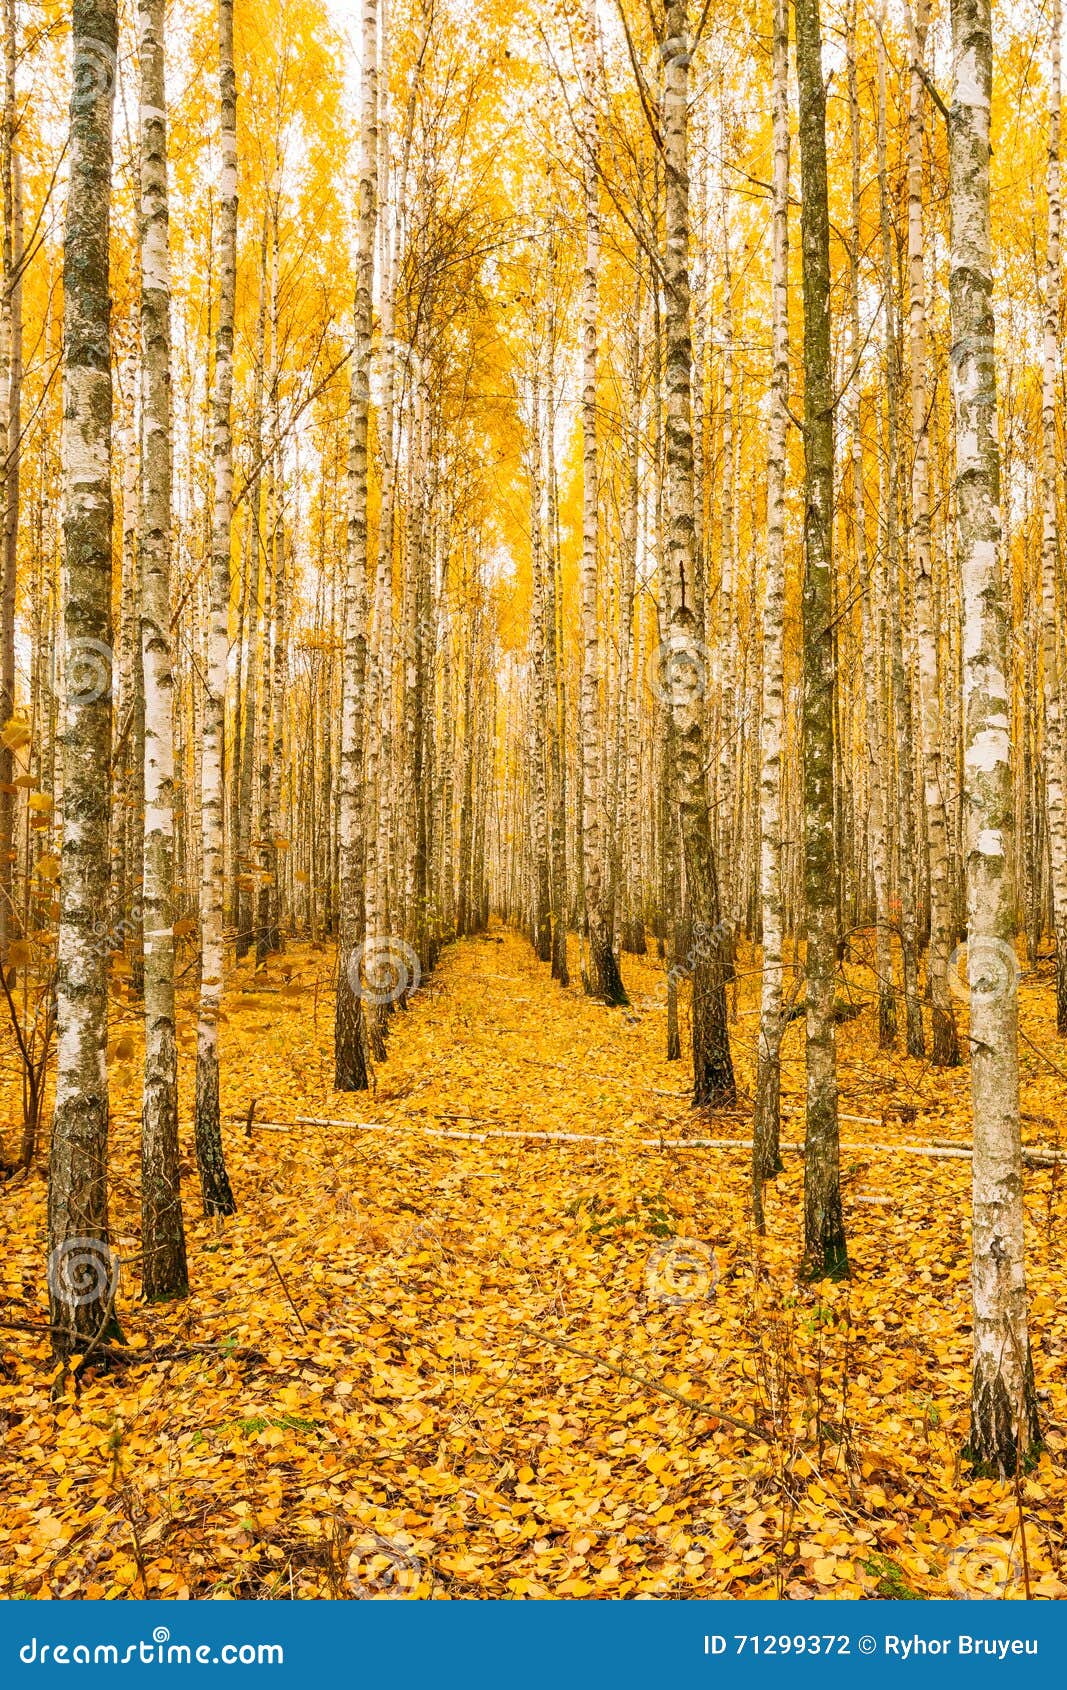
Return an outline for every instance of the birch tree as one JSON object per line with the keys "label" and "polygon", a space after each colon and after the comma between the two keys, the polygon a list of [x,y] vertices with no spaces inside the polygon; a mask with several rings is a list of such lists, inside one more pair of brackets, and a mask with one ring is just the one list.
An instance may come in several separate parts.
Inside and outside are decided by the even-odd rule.
{"label": "birch tree", "polygon": [[[3,512],[0,561],[0,728],[12,717],[15,704],[15,656],[21,437],[23,216],[16,77],[18,50],[15,0],[3,0],[4,65],[2,109],[0,113],[0,190],[3,218],[2,265],[0,269],[0,448],[5,452],[0,487]],[[8,936],[18,928],[18,914],[13,892],[12,869],[15,813],[12,747],[0,735],[0,958],[6,957]]]}
{"label": "birch tree", "polygon": [[366,929],[364,898],[364,827],[362,739],[365,709],[368,527],[367,509],[372,299],[378,180],[377,139],[377,0],[364,0],[362,22],[361,94],[361,138],[354,344],[351,390],[344,697],[341,744],[339,834],[341,914],[335,1030],[335,1084],[338,1090],[359,1090],[367,1087],[366,1033],[360,994],[361,949]]}
{"label": "birch tree", "polygon": [[849,341],[853,539],[855,576],[860,597],[863,680],[863,719],[868,788],[869,832],[874,901],[879,1043],[882,1049],[892,1047],[896,1034],[896,1002],[894,993],[889,898],[889,870],[886,816],[887,774],[885,748],[882,632],[884,628],[883,599],[884,560],[875,555],[873,580],[868,545],[861,376],[863,345],[860,316],[861,139],[857,62],[857,0],[852,0],[848,15],[846,51],[850,118],[851,216],[849,235]]}
{"label": "birch tree", "polygon": [[213,487],[208,630],[201,771],[202,872],[200,892],[201,964],[196,1067],[195,1131],[198,1166],[205,1214],[234,1214],[236,1205],[226,1168],[221,1135],[218,1026],[225,966],[223,923],[223,770],[233,488],[231,417],[237,248],[237,99],[233,49],[233,0],[218,0],[220,135],[220,172],[218,218],[219,307],[215,343],[215,383],[213,399]]}
{"label": "birch tree", "polygon": [[972,1166],[973,1374],[969,1454],[976,1466],[1007,1476],[1038,1442],[1039,1432],[1027,1327],[1017,1033],[1017,967],[1014,946],[1013,814],[1009,709],[1006,673],[1006,611],[1000,566],[999,463],[990,224],[990,113],[992,89],[992,36],[989,0],[951,0],[953,76],[949,131],[951,360],[956,429],[955,490],[963,603],[964,790],[973,1147]]}
{"label": "birch tree", "polygon": [[1057,588],[1060,566],[1059,506],[1059,465],[1056,431],[1056,407],[1060,381],[1061,217],[1060,164],[1061,114],[1061,58],[1062,0],[1053,0],[1050,33],[1049,119],[1047,175],[1047,222],[1042,379],[1042,455],[1041,462],[1042,528],[1041,574],[1044,723],[1044,772],[1051,871],[1052,910],[1056,949],[1056,1000],[1058,1033],[1067,1036],[1067,801],[1064,789],[1065,774],[1062,693],[1063,676],[1057,606]]}
{"label": "birch tree", "polygon": [[48,1278],[52,1340],[57,1355],[66,1356],[107,1328],[118,1285],[108,1226],[107,950],[93,934],[97,915],[107,907],[109,785],[101,776],[110,755],[112,534],[111,457],[112,390],[109,250],[113,111],[117,40],[116,0],[72,0],[73,85],[70,108],[69,179],[64,236],[62,653],[61,742],[63,765],[63,837],[56,990],[57,1058],[48,1188]]}
{"label": "birch tree", "polygon": [[711,1106],[732,1102],[735,1093],[722,966],[722,944],[706,775],[708,750],[702,689],[692,681],[703,670],[696,657],[693,551],[694,540],[689,257],[688,105],[690,48],[686,0],[674,0],[664,13],[663,155],[666,187],[665,332],[667,503],[666,563],[670,576],[670,707],[674,733],[676,797],[679,814],[692,939],[690,951],[694,1105]]}
{"label": "birch tree", "polygon": [[166,103],[164,49],[164,0],[138,0],[140,179],[142,449],[140,523],[142,657],[145,693],[144,930],[144,997],[145,1045],[141,1159],[143,1284],[147,1301],[187,1295],[188,1285],[179,1174],[177,1068],[174,993],[173,867],[173,690],[170,575],[171,528],[170,281]]}
{"label": "birch tree", "polygon": [[[918,978],[918,870],[916,840],[914,764],[910,674],[905,658],[904,623],[905,612],[900,557],[900,398],[903,387],[898,326],[897,249],[888,161],[887,81],[884,4],[876,33],[877,85],[877,168],[879,191],[882,304],[885,362],[884,401],[884,446],[880,461],[880,498],[883,559],[878,573],[884,593],[884,617],[895,745],[895,791],[897,819],[901,962],[905,1008],[905,1043],[908,1056],[921,1058],[926,1051]],[[881,743],[884,752],[891,744],[888,734]]]}
{"label": "birch tree", "polygon": [[780,1102],[780,1048],[783,1029],[781,775],[784,710],[785,493],[789,394],[788,270],[788,222],[790,147],[788,96],[788,0],[775,0],[773,14],[773,122],[771,298],[772,364],[767,457],[767,535],[763,619],[763,655],[760,751],[760,886],[763,946],[757,1084],[753,1134],[753,1190],[758,1222],[762,1220],[762,1182],[782,1169],[779,1148]]}
{"label": "birch tree", "polygon": [[586,11],[584,57],[586,93],[583,177],[585,228],[582,323],[582,362],[583,514],[581,572],[582,667],[580,708],[582,758],[581,823],[585,914],[588,946],[587,991],[610,1004],[628,1002],[613,949],[612,925],[607,911],[601,814],[599,704],[599,643],[597,597],[599,536],[597,410],[599,265],[600,261],[599,169],[599,129],[596,105],[598,76],[596,53],[597,25],[595,6],[591,0]]}
{"label": "birch tree", "polygon": [[840,1277],[848,1272],[840,1183],[834,1007],[836,938],[836,875],[834,823],[834,730],[835,664],[832,589],[833,467],[833,405],[825,105],[819,0],[797,0],[795,15],[799,122],[804,348],[804,443],[805,477],[804,568],[802,605],[803,685],[804,888],[806,908],[806,1051],[807,1073],[803,1271],[810,1277]]}
{"label": "birch tree", "polygon": [[929,395],[925,273],[926,255],[923,196],[923,158],[926,96],[924,63],[929,19],[929,0],[918,0],[907,10],[911,56],[908,129],[908,242],[910,377],[912,450],[911,509],[911,548],[914,576],[920,715],[929,865],[930,927],[927,979],[932,1009],[931,1055],[935,1067],[957,1066],[959,1049],[947,977],[948,960],[954,940],[946,819],[941,762],[942,733],[933,595],[929,469]]}

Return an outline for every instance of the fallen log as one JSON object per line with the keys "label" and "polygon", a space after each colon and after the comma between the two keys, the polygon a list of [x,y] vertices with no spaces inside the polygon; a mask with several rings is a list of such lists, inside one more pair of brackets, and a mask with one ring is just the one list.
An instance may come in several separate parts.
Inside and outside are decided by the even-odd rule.
{"label": "fallen log", "polygon": [[[504,1129],[488,1125],[472,1130],[427,1126],[414,1122],[372,1123],[341,1119],[297,1116],[293,1123],[254,1122],[254,1128],[290,1132],[294,1126],[336,1127],[370,1132],[415,1131],[429,1137],[484,1142],[490,1139],[535,1142],[589,1143],[616,1148],[644,1148],[656,1150],[717,1149],[742,1151],[752,1149],[752,1138],[656,1137],[625,1138],[620,1135],[522,1129]],[[840,1148],[852,1152],[913,1155],[926,1158],[970,1160],[972,1153],[970,1145],[937,1139],[926,1145],[907,1143],[894,1144],[842,1140]],[[1022,1147],[1022,1159],[1026,1165],[1041,1167],[1067,1163],[1067,1151],[1040,1145]],[[782,1141],[780,1150],[802,1154],[804,1141]],[[873,1118],[841,1115],[841,1119],[882,1124]]]}

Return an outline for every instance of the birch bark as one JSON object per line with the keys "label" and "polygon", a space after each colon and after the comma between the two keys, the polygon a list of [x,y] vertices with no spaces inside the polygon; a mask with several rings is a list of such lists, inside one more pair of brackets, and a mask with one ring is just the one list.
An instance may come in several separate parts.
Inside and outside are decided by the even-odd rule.
{"label": "birch bark", "polygon": [[[195,1138],[204,1211],[210,1215],[234,1214],[236,1205],[226,1168],[221,1133],[218,1028],[225,968],[223,921],[223,773],[233,499],[231,408],[232,404],[238,196],[236,117],[237,99],[233,47],[233,0],[219,0],[218,15],[221,176],[219,190],[218,254],[220,289],[215,355],[212,527],[201,778],[202,784],[201,970],[197,1040]],[[242,864],[234,851],[235,870],[242,872]],[[254,702],[246,696],[245,708],[251,711]],[[246,580],[252,561],[246,558]]]}
{"label": "birch bark", "polygon": [[583,656],[581,678],[582,810],[581,825],[588,955],[586,990],[609,1004],[628,1002],[612,947],[612,930],[607,918],[601,804],[599,710],[598,557],[599,540],[597,411],[599,266],[600,262],[599,174],[599,139],[597,110],[596,13],[591,0],[585,18],[585,72],[587,84],[583,171],[585,230],[582,331],[583,520],[581,574],[581,617]]}
{"label": "birch bark", "polygon": [[802,606],[804,878],[806,913],[806,1015],[807,1119],[805,1161],[804,1273],[810,1277],[839,1277],[848,1273],[840,1183],[835,1029],[833,1017],[836,949],[836,874],[834,826],[834,701],[836,684],[832,616],[833,404],[825,105],[819,0],[797,0],[795,14],[799,120],[804,346],[805,545]]}
{"label": "birch bark", "polygon": [[[0,439],[4,452],[1,494],[3,508],[2,553],[0,572],[0,726],[11,718],[15,704],[15,655],[21,438],[23,213],[16,77],[18,45],[15,0],[3,0],[4,57],[3,108],[0,117],[0,191],[3,201],[2,277],[0,281]],[[7,940],[20,929],[18,910],[12,895],[12,867],[15,815],[13,754],[10,746],[0,740],[0,958],[6,957]]]}
{"label": "birch bark", "polygon": [[923,200],[923,157],[926,92],[923,76],[929,18],[929,0],[918,0],[908,11],[911,56],[908,137],[908,233],[911,426],[912,436],[911,543],[914,578],[921,734],[928,843],[930,919],[927,978],[932,1009],[932,1062],[939,1067],[953,1067],[959,1063],[959,1049],[947,978],[948,960],[955,936],[951,907],[946,820],[941,763],[941,732],[936,625],[934,617],[929,472],[929,395],[925,274],[926,255]]}
{"label": "birch bark", "polygon": [[779,1147],[780,1109],[780,1045],[783,1032],[781,774],[784,709],[785,499],[789,388],[788,279],[788,216],[790,149],[788,97],[788,0],[774,0],[772,53],[773,65],[772,269],[772,367],[767,462],[767,542],[763,618],[763,654],[760,753],[760,884],[762,939],[761,1005],[753,1141],[753,1190],[758,1222],[762,1223],[762,1182],[782,1169]]}
{"label": "birch bark", "polygon": [[1060,380],[1061,218],[1060,159],[1062,0],[1052,0],[1047,181],[1048,211],[1044,316],[1042,399],[1042,541],[1041,564],[1042,645],[1044,669],[1045,797],[1051,864],[1053,924],[1056,946],[1057,1031],[1067,1036],[1067,801],[1064,789],[1064,730],[1061,706],[1062,667],[1057,622],[1057,587],[1060,547],[1058,515],[1059,473],[1056,434],[1056,403]]}
{"label": "birch bark", "polygon": [[69,178],[64,242],[63,451],[63,675],[60,731],[63,773],[63,834],[56,990],[57,1058],[48,1191],[48,1280],[53,1348],[66,1356],[109,1325],[117,1273],[108,1233],[107,949],[94,938],[94,924],[107,903],[109,782],[101,778],[110,754],[112,533],[111,460],[112,391],[109,250],[113,110],[117,39],[116,0],[72,0],[73,88],[70,107]]}
{"label": "birch bark", "polygon": [[338,1090],[361,1090],[367,1087],[366,1033],[361,996],[361,951],[365,935],[365,843],[363,735],[367,660],[368,444],[373,283],[378,181],[377,0],[364,0],[362,18],[361,92],[362,104],[354,346],[351,385],[346,594],[344,710],[342,725],[338,820],[341,894],[341,916],[335,1026],[335,1085]]}
{"label": "birch bark", "polygon": [[669,797],[678,800],[691,940],[687,960],[692,985],[691,1012],[694,1079],[693,1102],[698,1107],[727,1104],[735,1095],[722,968],[723,938],[719,916],[707,786],[707,744],[703,688],[694,682],[704,673],[696,645],[693,599],[693,467],[690,382],[691,378],[688,171],[687,150],[690,49],[686,0],[676,0],[665,9],[662,55],[664,63],[663,135],[666,196],[666,249],[665,253],[666,335],[667,568],[670,575],[670,706],[674,735],[676,787]]}
{"label": "birch bark", "polygon": [[990,118],[993,67],[990,0],[951,0],[953,75],[949,131],[951,360],[956,427],[955,489],[963,605],[964,780],[971,1068],[974,1132],[972,1165],[973,1373],[969,1456],[979,1467],[1009,1476],[1040,1440],[1027,1326],[1017,1038],[1017,965],[1014,946],[1013,809],[1006,661],[1006,609],[1000,561],[999,464],[990,234]]}
{"label": "birch bark", "polygon": [[142,440],[140,521],[141,595],[141,639],[145,697],[144,812],[144,997],[145,1045],[141,1148],[143,1289],[148,1302],[188,1295],[188,1282],[179,1171],[177,1068],[174,990],[174,939],[172,899],[174,836],[173,658],[171,636],[171,329],[167,133],[164,46],[164,0],[139,0],[137,17],[139,67]]}

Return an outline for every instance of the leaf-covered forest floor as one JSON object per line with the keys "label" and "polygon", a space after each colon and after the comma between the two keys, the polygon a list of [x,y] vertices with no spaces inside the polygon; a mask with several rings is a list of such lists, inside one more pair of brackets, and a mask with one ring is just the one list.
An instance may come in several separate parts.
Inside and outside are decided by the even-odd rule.
{"label": "leaf-covered forest floor", "polygon": [[[752,1235],[746,1150],[672,1146],[679,1137],[745,1138],[750,1111],[700,1119],[688,1108],[685,1064],[664,1061],[665,974],[655,956],[623,958],[631,1009],[607,1009],[554,984],[523,938],[498,929],[451,947],[393,1026],[374,1094],[332,1093],[332,954],[305,945],[231,980],[223,1047],[227,1154],[240,1212],[224,1224],[201,1217],[189,1124],[195,1048],[195,1002],[181,993],[180,1039],[190,1299],[150,1308],[138,1301],[137,1121],[141,1048],[135,1003],[115,1009],[111,1223],[123,1263],[118,1302],[129,1358],[57,1384],[43,1324],[45,1175],[0,1189],[0,1594],[40,1597],[980,1596],[1067,1596],[1067,1303],[1060,1243],[1067,1215],[1067,1167],[1026,1171],[1032,1333],[1047,1451],[1015,1485],[972,1479],[959,1462],[967,1431],[969,1343],[969,1161],[904,1153],[891,1147],[968,1139],[967,1078],[878,1050],[871,1008],[839,1028],[842,1124],[851,1281],[827,1288],[797,1285],[802,1159],[794,1150],[767,1197],[767,1237]],[[1029,1043],[1022,1045],[1024,1138],[1055,1144],[1067,1087]],[[1048,973],[1023,972],[1022,1029],[1062,1067]],[[742,961],[733,1033],[740,1092],[750,1096],[758,982]],[[785,1041],[786,1141],[801,1135],[802,1026],[794,1022]],[[4,1048],[5,1137],[17,1136],[14,1057]],[[259,1122],[291,1123],[288,1132],[240,1125],[254,1097]],[[547,1132],[601,1135],[607,1143],[524,1136]]]}

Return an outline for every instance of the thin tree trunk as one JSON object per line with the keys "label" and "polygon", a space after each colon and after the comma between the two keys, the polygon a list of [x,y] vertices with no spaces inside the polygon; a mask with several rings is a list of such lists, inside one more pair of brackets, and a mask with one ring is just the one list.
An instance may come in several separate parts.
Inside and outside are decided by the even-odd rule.
{"label": "thin tree trunk", "polygon": [[864,695],[863,726],[866,751],[869,817],[868,821],[875,918],[875,963],[877,984],[879,1044],[883,1049],[892,1047],[896,1036],[896,1001],[894,991],[886,817],[887,777],[883,727],[882,648],[883,598],[877,582],[884,579],[884,560],[875,555],[876,579],[872,581],[868,545],[860,365],[863,349],[860,320],[861,146],[856,39],[858,0],[852,0],[848,16],[847,75],[850,114],[851,214],[849,237],[849,297],[850,309],[849,370],[852,375],[851,414],[851,459],[853,506],[853,542],[856,588],[860,597]]}
{"label": "thin tree trunk", "polygon": [[271,359],[266,386],[268,425],[266,512],[263,542],[263,588],[260,653],[260,688],[258,730],[259,780],[259,864],[255,926],[257,967],[263,964],[273,948],[274,913],[277,907],[276,780],[273,752],[275,673],[273,657],[278,608],[280,506],[282,499],[282,471],[278,419],[280,366],[279,317],[280,263],[279,253],[280,167],[276,159],[271,191],[271,253],[269,303]]}
{"label": "thin tree trunk", "polygon": [[802,616],[804,688],[803,723],[804,886],[806,913],[806,1034],[807,1090],[803,1271],[807,1277],[841,1277],[848,1272],[840,1183],[834,1000],[836,947],[836,873],[834,829],[834,709],[835,687],[832,575],[833,482],[833,403],[825,105],[819,0],[797,0],[795,17],[799,117],[805,389],[804,400],[805,506]]}
{"label": "thin tree trunk", "polygon": [[[6,724],[15,711],[15,632],[17,589],[21,435],[23,223],[16,80],[17,28],[15,0],[4,0],[4,88],[0,132],[0,188],[3,204],[2,277],[0,281],[0,444],[5,452],[2,479],[3,518],[0,581],[0,725]],[[8,939],[19,931],[18,911],[12,897],[15,810],[13,752],[9,745],[0,739],[0,961],[6,957]]]}
{"label": "thin tree trunk", "polygon": [[762,1228],[762,1183],[782,1168],[779,1146],[780,1118],[780,1046],[783,1032],[781,774],[784,716],[785,489],[789,390],[788,290],[788,212],[790,152],[788,96],[788,0],[775,0],[773,26],[772,324],[772,378],[767,460],[767,546],[763,624],[763,659],[760,749],[760,888],[763,955],[757,1081],[753,1134],[753,1198],[757,1224]]}
{"label": "thin tree trunk", "polygon": [[173,665],[171,642],[171,349],[166,96],[163,35],[165,0],[138,0],[138,52],[140,68],[142,439],[140,547],[142,656],[145,687],[144,940],[144,1005],[145,1043],[141,1154],[142,1274],[144,1297],[150,1302],[188,1295],[188,1279],[180,1188],[172,894],[174,830]]}
{"label": "thin tree trunk", "polygon": [[990,0],[952,0],[953,87],[949,130],[951,359],[956,420],[956,502],[966,636],[963,677],[970,1038],[974,1137],[972,1167],[973,1376],[969,1456],[978,1467],[1009,1477],[1038,1444],[1039,1428],[1027,1326],[1017,1035],[1017,966],[1014,944],[1013,819],[1006,663],[1006,608],[1000,563],[999,468],[989,193],[992,44]]}
{"label": "thin tree trunk", "polygon": [[267,295],[267,249],[269,212],[265,207],[261,231],[256,341],[253,362],[253,397],[251,410],[250,447],[253,457],[249,486],[246,554],[247,588],[247,656],[245,666],[243,741],[240,763],[239,832],[234,855],[238,866],[239,916],[236,940],[236,961],[241,962],[254,942],[256,877],[252,865],[252,821],[257,721],[257,691],[265,682],[262,638],[257,639],[256,627],[263,625],[265,592],[259,583],[267,577],[262,520],[262,447]]}
{"label": "thin tree trunk", "polygon": [[528,755],[532,783],[530,844],[533,862],[532,887],[532,938],[539,960],[550,961],[552,956],[550,859],[549,855],[546,733],[549,703],[546,672],[546,594],[543,516],[540,353],[538,348],[531,388],[531,422],[527,455],[530,496],[532,614],[530,631],[531,715]]}
{"label": "thin tree trunk", "polygon": [[951,905],[946,822],[941,769],[941,731],[936,624],[934,619],[929,474],[929,384],[927,370],[927,346],[923,196],[923,156],[925,104],[924,61],[929,15],[929,0],[917,0],[914,11],[909,5],[911,63],[908,138],[908,249],[910,300],[909,321],[913,461],[911,512],[920,710],[929,861],[930,923],[927,980],[932,1008],[932,1061],[936,1067],[953,1067],[959,1063],[959,1049],[947,978],[947,967],[954,936]]}
{"label": "thin tree trunk", "polygon": [[[362,112],[354,344],[351,389],[347,546],[344,707],[342,726],[338,830],[340,854],[341,926],[338,960],[335,1030],[335,1087],[339,1090],[363,1090],[368,1083],[361,969],[365,930],[365,825],[363,740],[367,659],[368,451],[373,279],[378,181],[377,0],[363,0],[361,74]],[[363,967],[373,997],[378,997],[377,956]]]}
{"label": "thin tree trunk", "polygon": [[1044,677],[1044,763],[1045,797],[1051,864],[1053,927],[1056,947],[1057,1031],[1067,1036],[1067,801],[1064,794],[1065,744],[1061,700],[1062,669],[1057,622],[1057,583],[1060,559],[1058,511],[1059,475],[1056,428],[1056,396],[1059,379],[1061,194],[1060,189],[1061,63],[1062,0],[1052,0],[1047,181],[1048,209],[1042,391],[1042,523],[1041,588]]}
{"label": "thin tree trunk", "polygon": [[56,993],[57,1047],[56,1088],[49,1163],[48,1216],[50,1323],[55,1354],[66,1357],[112,1323],[117,1266],[109,1244],[107,1189],[108,1116],[107,1045],[107,950],[92,938],[93,925],[107,902],[109,783],[101,777],[110,753],[112,532],[111,463],[112,392],[109,251],[113,109],[117,37],[116,0],[72,0],[73,74],[64,255],[63,562],[64,673],[62,686],[63,832]]}
{"label": "thin tree trunk", "polygon": [[[200,891],[201,965],[196,1068],[195,1137],[204,1211],[210,1215],[231,1215],[237,1208],[226,1169],[221,1133],[218,1028],[225,969],[223,922],[223,776],[233,494],[231,413],[233,373],[237,224],[236,82],[233,55],[233,0],[219,0],[218,10],[221,177],[219,189],[219,311],[215,345],[214,436],[214,481],[211,538],[210,593],[201,770],[202,874]],[[242,866],[233,854],[238,876]]]}
{"label": "thin tree trunk", "polygon": [[900,927],[907,1055],[918,1058],[924,1056],[925,1042],[918,982],[918,942],[917,925],[918,879],[915,833],[915,788],[909,676],[904,657],[903,623],[906,609],[900,565],[899,499],[899,396],[902,385],[896,311],[896,272],[886,150],[886,73],[883,17],[876,35],[878,70],[878,170],[880,207],[883,304],[886,356],[886,459],[884,477],[885,567],[892,710],[897,752],[896,808],[899,819],[898,840]]}
{"label": "thin tree trunk", "polygon": [[664,64],[663,128],[666,195],[666,437],[668,511],[667,558],[671,578],[670,647],[670,702],[691,945],[687,959],[692,981],[691,1008],[694,1106],[728,1105],[735,1097],[722,966],[723,939],[720,925],[706,775],[707,751],[703,687],[694,683],[704,672],[701,653],[697,648],[693,602],[693,472],[690,387],[691,361],[688,256],[688,94],[690,53],[686,0],[675,0],[665,11],[662,53]]}
{"label": "thin tree trunk", "polygon": [[599,711],[598,560],[599,539],[597,407],[599,266],[600,262],[599,173],[599,140],[597,111],[596,14],[592,0],[588,0],[585,21],[585,53],[586,99],[584,153],[585,244],[583,282],[582,349],[583,513],[581,573],[581,623],[583,656],[581,678],[582,807],[581,823],[586,933],[588,952],[585,983],[589,993],[612,1005],[628,1002],[612,947],[613,936],[606,912],[601,806]]}
{"label": "thin tree trunk", "polygon": [[550,830],[552,921],[552,976],[562,987],[570,984],[567,951],[566,800],[566,719],[563,707],[561,666],[560,599],[558,580],[558,524],[555,459],[556,441],[555,340],[556,335],[555,276],[556,251],[554,239],[550,239],[549,269],[550,301],[548,330],[546,397],[546,463],[545,624],[546,659],[545,686],[548,715],[548,749],[551,811]]}

